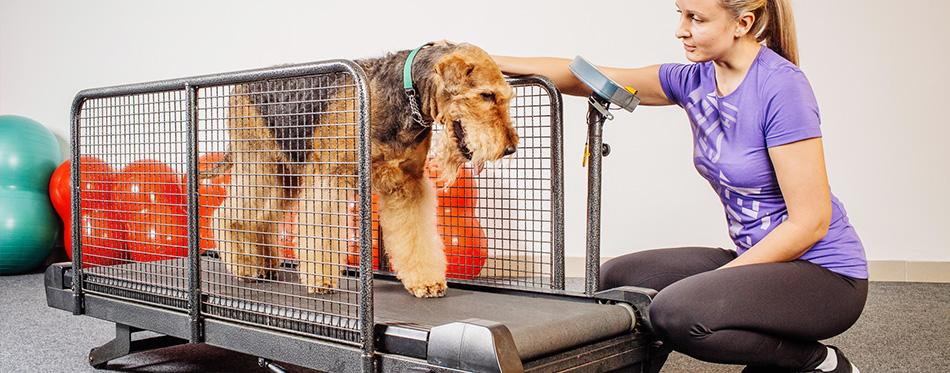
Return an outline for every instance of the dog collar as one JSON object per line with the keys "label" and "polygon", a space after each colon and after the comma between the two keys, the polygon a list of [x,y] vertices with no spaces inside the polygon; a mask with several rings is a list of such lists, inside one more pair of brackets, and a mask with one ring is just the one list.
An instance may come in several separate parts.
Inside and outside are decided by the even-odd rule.
{"label": "dog collar", "polygon": [[403,71],[404,85],[404,90],[409,101],[411,113],[414,122],[426,128],[431,128],[431,123],[424,120],[420,109],[421,106],[419,100],[418,94],[413,85],[411,72],[413,60],[418,52],[423,48],[434,45],[434,42],[429,42],[411,51],[405,62]]}

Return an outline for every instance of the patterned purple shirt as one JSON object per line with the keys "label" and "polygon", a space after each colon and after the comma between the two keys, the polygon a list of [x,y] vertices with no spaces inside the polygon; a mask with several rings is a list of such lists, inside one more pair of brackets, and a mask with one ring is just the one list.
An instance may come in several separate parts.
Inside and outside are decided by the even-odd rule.
{"label": "patterned purple shirt", "polygon": [[[719,196],[724,206],[729,233],[740,255],[758,242],[789,216],[768,152],[768,148],[811,138],[821,137],[819,112],[816,99],[809,83],[801,70],[771,50],[762,47],[743,81],[735,91],[724,97],[718,97],[713,63],[683,64],[664,64],[659,73],[661,84],[668,98],[685,109],[691,122],[694,141],[694,165]],[[832,221],[827,235],[800,258],[818,264],[838,273],[857,278],[868,278],[867,264],[862,243],[848,220],[843,204],[832,194]]]}

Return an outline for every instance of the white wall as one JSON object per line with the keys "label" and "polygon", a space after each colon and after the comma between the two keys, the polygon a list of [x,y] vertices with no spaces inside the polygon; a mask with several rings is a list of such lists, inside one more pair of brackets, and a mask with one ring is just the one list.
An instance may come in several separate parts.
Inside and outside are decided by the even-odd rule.
{"label": "white wall", "polygon": [[[601,65],[636,66],[665,62],[685,62],[680,44],[673,36],[676,17],[673,1],[375,1],[94,1],[0,0],[0,113],[28,116],[50,127],[65,147],[71,98],[81,89],[254,68],[284,63],[372,56],[442,38],[475,43],[494,54],[572,56],[579,54]],[[795,2],[803,67],[817,94],[821,110],[829,175],[833,191],[844,201],[872,260],[950,261],[945,229],[950,209],[949,147],[941,144],[950,137],[950,120],[944,115],[950,76],[945,65],[950,56],[946,46],[945,15],[950,13],[950,2],[939,0],[908,0],[903,2],[799,0]],[[632,115],[621,113],[605,127],[606,139],[614,151],[604,162],[603,256],[615,256],[632,250],[679,245],[730,245],[719,200],[692,168],[688,122],[679,108],[643,108]],[[582,98],[566,98],[567,244],[568,256],[581,256],[584,245],[586,170],[581,168],[586,106]]]}

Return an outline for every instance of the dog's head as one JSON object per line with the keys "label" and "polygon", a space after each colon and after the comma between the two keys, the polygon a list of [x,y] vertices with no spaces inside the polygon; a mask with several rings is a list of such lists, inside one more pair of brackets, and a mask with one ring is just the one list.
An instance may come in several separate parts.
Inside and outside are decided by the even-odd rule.
{"label": "dog's head", "polygon": [[506,81],[501,71],[489,55],[479,48],[468,44],[461,44],[438,60],[434,67],[435,78],[437,82],[436,106],[438,111],[433,118],[445,127],[434,140],[432,146],[434,153],[433,161],[442,171],[443,177],[451,184],[460,166],[469,160],[479,172],[488,163],[514,153],[518,147],[519,137],[513,126],[509,114],[509,102],[514,96],[512,88]]}

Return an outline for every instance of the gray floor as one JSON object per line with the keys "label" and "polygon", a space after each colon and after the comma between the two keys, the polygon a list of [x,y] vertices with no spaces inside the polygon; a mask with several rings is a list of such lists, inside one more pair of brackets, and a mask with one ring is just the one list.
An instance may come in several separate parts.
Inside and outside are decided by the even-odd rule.
{"label": "gray floor", "polygon": [[[864,373],[885,372],[950,372],[950,284],[872,282],[868,304],[858,323],[844,334],[827,341],[843,349]],[[94,372],[86,360],[90,349],[106,342],[114,336],[114,324],[84,316],[74,316],[64,311],[47,307],[43,287],[43,274],[35,274],[0,277],[0,350],[0,372]],[[103,371],[136,372],[266,372],[258,366],[255,357],[200,344],[179,346],[138,353],[114,360]],[[661,372],[739,372],[741,367],[704,363],[674,352]],[[289,371],[305,372],[305,369],[281,363]]]}

